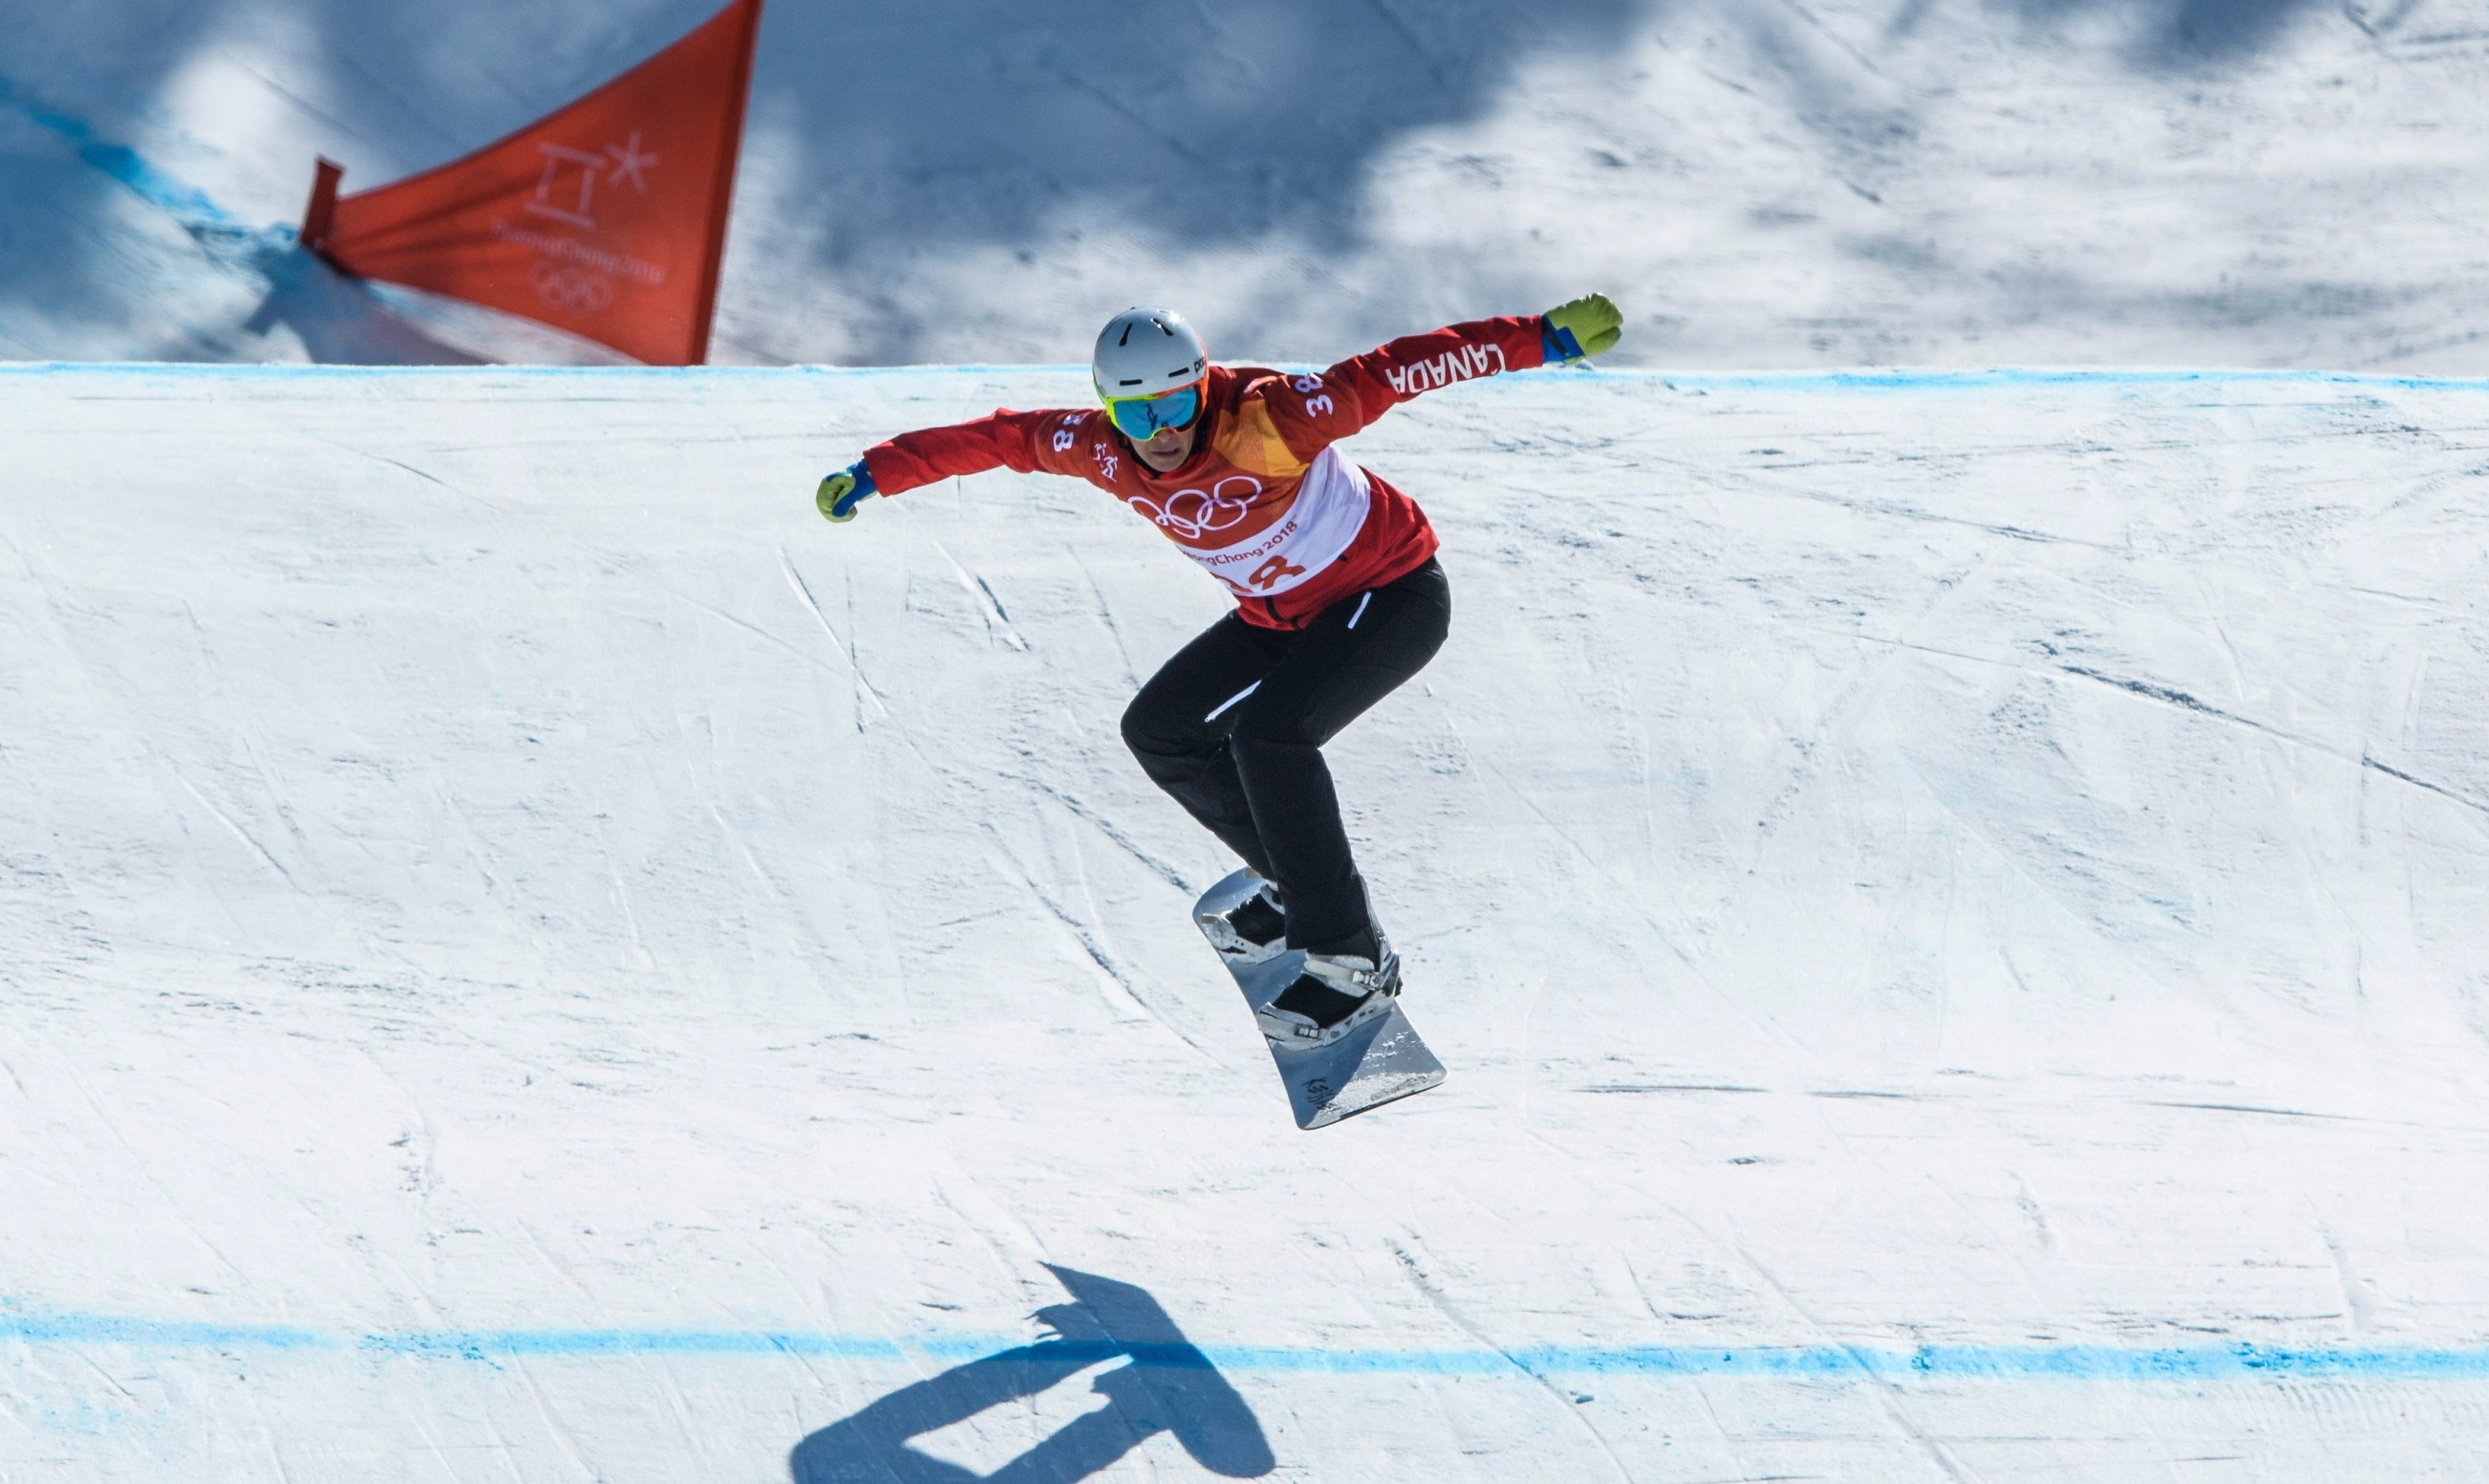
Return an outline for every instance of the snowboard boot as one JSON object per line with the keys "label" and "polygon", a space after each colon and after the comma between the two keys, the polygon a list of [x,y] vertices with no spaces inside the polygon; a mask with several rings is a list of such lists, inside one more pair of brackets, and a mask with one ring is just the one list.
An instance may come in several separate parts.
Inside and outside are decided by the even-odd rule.
{"label": "snowboard boot", "polygon": [[1400,987],[1400,962],[1378,929],[1373,928],[1332,953],[1305,952],[1301,975],[1256,1013],[1265,1035],[1274,1045],[1302,1050],[1331,1045],[1361,1024],[1387,1013]]}
{"label": "snowboard boot", "polygon": [[1286,951],[1284,909],[1273,885],[1265,881],[1250,898],[1222,916],[1202,918],[1201,927],[1222,957],[1238,967],[1264,962]]}

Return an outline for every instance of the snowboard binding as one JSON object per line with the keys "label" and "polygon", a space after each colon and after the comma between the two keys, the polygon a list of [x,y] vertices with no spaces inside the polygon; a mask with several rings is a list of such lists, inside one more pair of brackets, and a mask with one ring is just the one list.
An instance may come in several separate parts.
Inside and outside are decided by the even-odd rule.
{"label": "snowboard binding", "polygon": [[1273,885],[1265,880],[1242,903],[1222,913],[1203,913],[1198,919],[1201,929],[1223,958],[1236,968],[1265,962],[1286,951],[1286,913]]}
{"label": "snowboard binding", "polygon": [[1376,937],[1376,956],[1305,954],[1301,973],[1286,988],[1257,1011],[1257,1019],[1266,1036],[1274,1045],[1305,1050],[1326,1046],[1342,1039],[1362,1024],[1388,1013],[1400,987],[1400,957]]}

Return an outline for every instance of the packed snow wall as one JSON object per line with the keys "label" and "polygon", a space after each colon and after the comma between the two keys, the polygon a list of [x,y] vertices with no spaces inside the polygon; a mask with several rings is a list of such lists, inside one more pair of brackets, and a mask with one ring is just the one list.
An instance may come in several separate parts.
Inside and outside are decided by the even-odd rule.
{"label": "packed snow wall", "polygon": [[1122,755],[1115,719],[1133,686],[1223,602],[1145,523],[1087,487],[991,473],[819,521],[813,480],[900,427],[1082,396],[1079,372],[400,372],[27,367],[0,379],[0,1476],[43,1479],[1457,1480],[2480,1478],[2489,1449],[2489,634],[2480,384],[2191,374],[1522,375],[1430,395],[1351,445],[1435,515],[1457,605],[1445,652],[1331,749],[1381,912],[1409,959],[1409,1008],[1452,1070],[1444,1088],[1314,1135],[1293,1129],[1259,1039],[1185,909],[1230,863]]}
{"label": "packed snow wall", "polygon": [[[1302,357],[1481,313],[1531,313],[1591,288],[1612,293],[1633,317],[1619,364],[1730,366],[2030,361],[2346,367],[2481,374],[2489,290],[2479,247],[2489,224],[2489,29],[2477,0],[1273,0],[1147,9],[968,0],[781,0],[765,14],[713,355],[726,362],[1063,361],[1083,355],[1096,325],[1131,302],[1177,304],[1231,357]],[[693,28],[723,0],[126,0],[72,6],[0,2],[0,357],[405,362],[597,354],[343,282],[291,245],[318,154],[346,162],[350,191],[450,160],[578,97]]]}

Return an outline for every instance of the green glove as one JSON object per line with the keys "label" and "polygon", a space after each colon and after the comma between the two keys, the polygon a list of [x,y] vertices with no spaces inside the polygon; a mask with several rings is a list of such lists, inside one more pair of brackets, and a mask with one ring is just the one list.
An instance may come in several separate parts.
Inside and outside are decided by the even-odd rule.
{"label": "green glove", "polygon": [[816,492],[816,507],[825,518],[835,523],[843,523],[853,519],[858,506],[864,499],[876,493],[875,486],[865,461],[860,460],[846,469],[833,473],[821,480]]}
{"label": "green glove", "polygon": [[1550,310],[1542,318],[1542,334],[1548,363],[1571,362],[1609,350],[1620,339],[1621,314],[1606,295],[1590,294]]}

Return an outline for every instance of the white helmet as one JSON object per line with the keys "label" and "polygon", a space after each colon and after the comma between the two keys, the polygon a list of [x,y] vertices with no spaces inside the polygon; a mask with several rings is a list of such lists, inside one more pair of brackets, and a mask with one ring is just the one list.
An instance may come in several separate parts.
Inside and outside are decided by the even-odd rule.
{"label": "white helmet", "polygon": [[1093,381],[1101,398],[1150,396],[1189,386],[1206,377],[1206,352],[1201,338],[1181,315],[1165,309],[1133,307],[1110,320],[1099,336],[1093,356]]}

